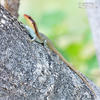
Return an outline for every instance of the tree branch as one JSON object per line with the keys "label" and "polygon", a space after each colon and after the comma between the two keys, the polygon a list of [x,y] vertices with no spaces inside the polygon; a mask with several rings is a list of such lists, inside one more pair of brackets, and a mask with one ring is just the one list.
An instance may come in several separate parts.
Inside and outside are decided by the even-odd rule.
{"label": "tree branch", "polygon": [[[71,70],[67,65],[62,62],[58,55],[57,55],[48,48],[47,47],[35,42],[30,42],[29,40],[30,38],[27,31],[23,26],[22,24],[18,22],[16,18],[12,17],[1,5],[0,7],[0,100],[96,100],[92,93],[83,81],[79,78],[77,74],[72,71]],[[86,79],[90,82],[89,83],[94,90],[98,98],[100,99],[100,89],[93,84],[94,83]]]}
{"label": "tree branch", "polygon": [[19,14],[18,13],[19,6],[20,2],[19,4],[20,0],[1,0],[1,5],[3,5],[5,9],[6,9],[13,15],[17,17],[18,17]]}

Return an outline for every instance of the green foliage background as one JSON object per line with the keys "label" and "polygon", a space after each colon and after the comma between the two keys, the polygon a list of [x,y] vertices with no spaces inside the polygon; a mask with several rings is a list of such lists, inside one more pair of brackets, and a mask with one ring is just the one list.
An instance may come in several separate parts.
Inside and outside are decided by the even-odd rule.
{"label": "green foliage background", "polygon": [[89,24],[87,14],[84,8],[79,8],[79,0],[21,0],[21,2],[19,11],[20,17],[19,15],[19,20],[25,23],[25,19],[23,18],[23,14],[27,14],[31,16],[36,22],[40,31],[41,32],[48,36],[49,38],[53,43],[62,55],[72,64],[79,70],[87,76],[96,82],[98,78],[95,77],[98,69],[98,63],[97,61],[95,49],[92,37],[92,35]]}

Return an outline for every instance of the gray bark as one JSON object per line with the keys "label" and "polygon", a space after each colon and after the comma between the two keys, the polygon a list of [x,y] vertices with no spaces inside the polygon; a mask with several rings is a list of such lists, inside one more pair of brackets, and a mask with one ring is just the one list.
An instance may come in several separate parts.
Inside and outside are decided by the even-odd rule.
{"label": "gray bark", "polygon": [[[23,26],[22,24],[18,22],[16,18],[12,17],[1,5],[0,8],[0,100],[97,100],[91,91],[75,72],[74,72],[60,59],[58,55],[57,55],[53,52],[47,46],[43,46],[42,44],[34,42],[29,42],[30,38],[27,31]],[[94,83],[87,79],[87,80],[91,86],[94,90],[98,98],[98,100],[100,100],[100,90]]]}
{"label": "gray bark", "polygon": [[93,32],[93,38],[95,43],[97,58],[98,56],[99,66],[100,64],[100,0],[95,0],[95,2],[93,2],[90,0],[87,1],[94,4],[95,5],[91,7],[87,7],[88,18],[90,23],[92,34]]}

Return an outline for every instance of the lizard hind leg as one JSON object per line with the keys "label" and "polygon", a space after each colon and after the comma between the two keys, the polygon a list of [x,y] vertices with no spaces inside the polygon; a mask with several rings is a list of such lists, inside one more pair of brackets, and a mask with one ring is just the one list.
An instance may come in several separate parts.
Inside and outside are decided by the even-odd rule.
{"label": "lizard hind leg", "polygon": [[48,40],[44,40],[43,46],[47,48],[48,48],[47,41]]}

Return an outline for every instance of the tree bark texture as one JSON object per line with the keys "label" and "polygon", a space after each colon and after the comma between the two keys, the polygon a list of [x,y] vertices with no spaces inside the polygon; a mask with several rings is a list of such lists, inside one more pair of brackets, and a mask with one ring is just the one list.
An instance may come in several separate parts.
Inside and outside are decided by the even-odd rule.
{"label": "tree bark texture", "polygon": [[46,46],[36,42],[30,42],[30,38],[28,34],[28,31],[24,28],[22,23],[18,22],[16,18],[14,17],[9,13],[1,6],[0,7],[0,100],[100,100],[100,88],[99,88],[92,82],[86,78],[96,94],[98,99],[96,99],[91,91],[87,86],[80,78],[77,74],[70,69],[55,53]]}

